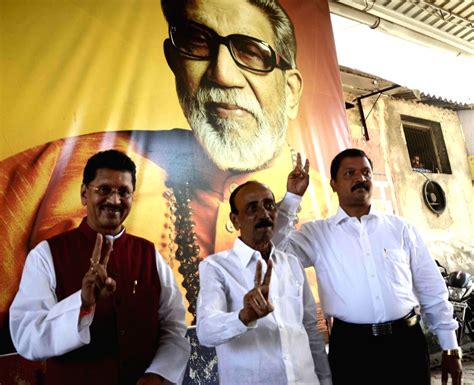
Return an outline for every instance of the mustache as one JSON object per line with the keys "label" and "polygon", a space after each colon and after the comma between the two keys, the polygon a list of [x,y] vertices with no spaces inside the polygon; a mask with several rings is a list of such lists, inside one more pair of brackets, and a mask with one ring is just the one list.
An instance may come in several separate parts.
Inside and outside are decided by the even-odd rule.
{"label": "mustache", "polygon": [[264,218],[260,220],[259,220],[255,226],[256,229],[264,227],[271,227],[273,226],[273,222],[269,219],[268,218]]}
{"label": "mustache", "polygon": [[367,191],[369,191],[369,186],[364,182],[358,182],[351,188],[351,192],[353,192],[358,189],[360,188],[364,188]]}
{"label": "mustache", "polygon": [[202,106],[206,106],[212,103],[222,103],[235,105],[247,111],[255,117],[259,117],[263,115],[262,109],[258,101],[255,96],[244,94],[241,90],[233,89],[225,89],[214,87],[204,87],[198,89],[195,96],[195,100]]}

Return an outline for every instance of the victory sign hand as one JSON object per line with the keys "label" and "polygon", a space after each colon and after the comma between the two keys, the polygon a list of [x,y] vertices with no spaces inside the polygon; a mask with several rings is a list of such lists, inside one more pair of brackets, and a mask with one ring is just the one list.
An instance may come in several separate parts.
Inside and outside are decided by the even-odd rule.
{"label": "victory sign hand", "polygon": [[239,316],[240,320],[246,325],[259,319],[264,317],[273,311],[274,307],[269,301],[269,293],[272,270],[272,262],[269,258],[266,273],[262,283],[262,262],[258,260],[256,270],[254,284],[255,282],[254,288],[244,295],[244,308],[240,311]]}
{"label": "victory sign hand", "polygon": [[102,263],[100,261],[103,242],[103,235],[98,233],[96,239],[95,246],[90,260],[91,264],[90,268],[85,275],[82,281],[81,295],[82,305],[81,309],[88,310],[93,306],[94,306],[99,299],[107,297],[116,290],[116,283],[112,278],[108,277],[107,270],[107,266],[111,252],[112,252],[113,245],[112,241],[106,242],[105,251]]}
{"label": "victory sign hand", "polygon": [[298,153],[295,167],[288,176],[287,183],[287,191],[295,194],[301,196],[304,194],[309,184],[309,161],[307,158],[303,167],[302,163],[301,154]]}

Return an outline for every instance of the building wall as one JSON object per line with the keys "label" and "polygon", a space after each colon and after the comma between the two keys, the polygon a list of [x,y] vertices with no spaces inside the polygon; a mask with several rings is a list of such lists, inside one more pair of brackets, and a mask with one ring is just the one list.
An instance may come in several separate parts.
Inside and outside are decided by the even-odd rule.
{"label": "building wall", "polygon": [[457,112],[458,116],[460,120],[463,133],[464,134],[467,151],[470,170],[471,179],[473,182],[472,186],[473,188],[473,196],[474,194],[474,110],[462,110]]}
{"label": "building wall", "polygon": [[[449,271],[462,268],[474,274],[474,204],[472,185],[467,157],[466,146],[458,115],[453,111],[410,101],[395,99],[384,95],[378,99],[374,96],[363,100],[363,107],[368,129],[369,141],[365,139],[357,107],[347,111],[354,146],[364,149],[374,161],[375,198],[374,203],[377,208],[403,216],[420,230],[434,257],[447,267]],[[400,115],[406,115],[440,123],[451,166],[452,174],[422,174],[412,169],[407,148]],[[447,204],[444,212],[438,215],[430,210],[424,203],[422,189],[426,177],[438,183],[444,189]],[[380,184],[384,185],[384,200],[380,193],[381,189]],[[347,95],[346,100],[352,100],[351,96]]]}

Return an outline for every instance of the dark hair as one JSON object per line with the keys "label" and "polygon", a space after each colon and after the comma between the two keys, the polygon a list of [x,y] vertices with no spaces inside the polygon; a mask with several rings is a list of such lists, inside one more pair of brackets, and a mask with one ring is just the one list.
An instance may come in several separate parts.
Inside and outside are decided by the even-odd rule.
{"label": "dark hair", "polygon": [[[235,199],[239,191],[246,186],[252,184],[257,184],[266,187],[266,186],[259,182],[255,180],[250,180],[236,187],[232,192],[229,198],[229,202],[231,209],[231,213],[236,214],[238,214],[238,210],[235,204]],[[274,195],[272,191],[273,199],[274,197],[275,200]]]}
{"label": "dark hair", "polygon": [[373,165],[371,160],[364,151],[355,148],[352,148],[344,150],[335,156],[331,163],[330,169],[331,179],[336,180],[337,173],[340,167],[340,164],[344,158],[351,157],[365,157],[369,162],[371,168],[373,168]]}
{"label": "dark hair", "polygon": [[[292,68],[296,68],[296,40],[294,26],[288,15],[277,0],[247,0],[248,3],[257,7],[263,11],[268,18],[272,26],[275,37],[275,50],[290,64]],[[177,23],[183,19],[187,0],[162,0],[161,3],[163,12],[168,23],[173,24]]]}
{"label": "dark hair", "polygon": [[109,150],[99,152],[89,158],[83,172],[83,184],[87,185],[95,179],[96,175],[97,169],[105,168],[122,171],[126,171],[131,172],[133,189],[135,190],[136,178],[136,165],[126,154],[117,150],[111,149]]}

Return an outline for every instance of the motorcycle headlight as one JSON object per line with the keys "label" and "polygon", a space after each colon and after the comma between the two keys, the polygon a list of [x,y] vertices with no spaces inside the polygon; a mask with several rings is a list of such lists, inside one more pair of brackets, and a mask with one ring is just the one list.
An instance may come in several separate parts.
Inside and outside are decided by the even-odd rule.
{"label": "motorcycle headlight", "polygon": [[465,290],[465,288],[449,287],[448,286],[449,298],[451,300],[456,301],[460,301],[464,294]]}

